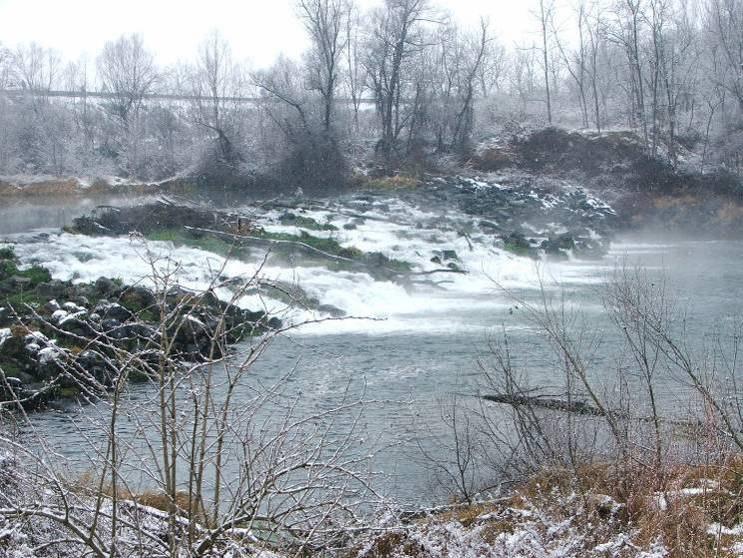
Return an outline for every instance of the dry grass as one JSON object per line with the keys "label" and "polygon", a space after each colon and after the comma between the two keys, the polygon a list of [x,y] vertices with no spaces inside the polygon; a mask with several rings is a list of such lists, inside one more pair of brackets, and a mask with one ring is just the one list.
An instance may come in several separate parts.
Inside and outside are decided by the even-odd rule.
{"label": "dry grass", "polygon": [[166,512],[170,511],[173,505],[178,515],[196,520],[201,523],[205,523],[207,516],[202,505],[194,499],[190,498],[186,491],[177,491],[174,498],[162,491],[156,490],[146,490],[139,492],[134,492],[122,487],[118,487],[115,492],[110,483],[104,482],[101,488],[100,478],[95,474],[88,472],[82,474],[70,483],[70,488],[79,494],[94,496],[100,492],[106,497],[113,498],[115,494],[119,500],[135,502],[140,505]]}
{"label": "dry grass", "polygon": [[146,183],[135,183],[123,185],[110,184],[106,179],[98,178],[88,185],[83,185],[78,178],[50,177],[49,179],[23,183],[16,183],[12,181],[0,180],[0,198],[27,198],[50,197],[60,199],[119,193],[138,194],[149,194],[166,192],[179,193],[186,192],[192,189],[193,185],[187,181],[176,179],[154,185]]}
{"label": "dry grass", "polygon": [[510,148],[503,147],[499,147],[485,150],[472,159],[471,164],[477,169],[488,171],[496,171],[516,164],[516,157]]}
{"label": "dry grass", "polygon": [[743,219],[743,205],[731,201],[724,204],[718,211],[717,216],[719,220],[725,222],[738,221]]}
{"label": "dry grass", "polygon": [[394,176],[374,178],[368,179],[363,182],[363,186],[374,189],[406,189],[419,187],[421,183],[419,179],[411,176],[401,175],[394,175]]}
{"label": "dry grass", "polygon": [[[739,555],[733,548],[743,541],[743,536],[732,530],[743,522],[743,457],[737,456],[706,465],[673,465],[660,472],[639,464],[604,463],[584,466],[573,469],[546,468],[514,490],[508,499],[494,503],[459,507],[420,520],[376,537],[362,549],[357,549],[352,555],[361,558],[385,558],[404,557],[427,558],[458,554],[453,545],[469,535],[483,550],[481,556],[503,556],[504,541],[528,532],[546,551],[550,544],[560,545],[568,541],[573,545],[575,558],[600,556],[633,557],[662,544],[667,551],[667,558],[732,558]],[[625,539],[631,542],[605,554],[598,549]],[[542,556],[528,544],[518,556]],[[568,525],[561,533],[555,526]]]}
{"label": "dry grass", "polygon": [[43,180],[19,186],[8,182],[0,181],[0,196],[26,196],[33,197],[48,196],[48,195],[61,197],[79,195],[81,188],[80,184],[76,179],[68,178]]}
{"label": "dry grass", "polygon": [[379,558],[408,557],[421,558],[425,556],[425,549],[410,539],[406,533],[397,531],[393,531],[382,535],[376,538],[368,549],[359,553],[359,556],[366,558]]}
{"label": "dry grass", "polygon": [[[606,518],[611,511],[605,507],[607,502],[613,502],[621,507],[617,516],[623,529],[636,532],[635,544],[646,548],[659,539],[669,551],[668,558],[686,558],[691,556],[700,558],[738,556],[731,547],[735,544],[743,542],[743,538],[723,534],[743,523],[743,457],[735,456],[714,464],[670,466],[664,471],[636,464],[602,464],[578,468],[575,472],[549,470],[536,476],[517,491],[523,498],[546,507],[551,506],[556,494],[579,493],[585,500],[585,519]],[[709,534],[710,526],[721,525],[720,535]]]}
{"label": "dry grass", "polygon": [[12,337],[18,338],[22,338],[30,334],[31,330],[25,325],[21,324],[16,324],[10,327]]}
{"label": "dry grass", "polygon": [[698,197],[687,194],[688,195],[676,196],[658,196],[653,199],[653,204],[656,209],[670,209],[681,208],[683,209],[699,205],[702,201]]}

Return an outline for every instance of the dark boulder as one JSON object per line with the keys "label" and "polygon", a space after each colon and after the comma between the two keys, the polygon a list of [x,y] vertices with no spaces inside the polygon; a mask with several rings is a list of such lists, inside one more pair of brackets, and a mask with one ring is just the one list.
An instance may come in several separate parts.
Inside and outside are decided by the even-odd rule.
{"label": "dark boulder", "polygon": [[36,288],[38,295],[45,298],[56,299],[66,297],[68,290],[68,285],[59,280],[52,280],[52,281],[40,283]]}
{"label": "dark boulder", "polygon": [[119,298],[120,303],[133,313],[137,314],[145,310],[153,311],[157,306],[157,299],[154,293],[150,290],[141,286],[126,287],[121,293],[120,291]]}
{"label": "dark boulder", "polygon": [[101,302],[95,307],[94,312],[100,316],[104,320],[116,320],[120,322],[126,322],[131,320],[134,316],[132,312],[118,303],[109,303]]}
{"label": "dark boulder", "polygon": [[97,294],[101,297],[105,298],[109,298],[115,294],[119,289],[119,285],[113,280],[109,278],[105,277],[101,277],[94,282],[94,288]]}
{"label": "dark boulder", "polygon": [[99,352],[92,350],[86,350],[79,354],[75,360],[75,364],[94,377],[97,381],[106,386],[112,385],[118,373],[115,366],[105,357]]}

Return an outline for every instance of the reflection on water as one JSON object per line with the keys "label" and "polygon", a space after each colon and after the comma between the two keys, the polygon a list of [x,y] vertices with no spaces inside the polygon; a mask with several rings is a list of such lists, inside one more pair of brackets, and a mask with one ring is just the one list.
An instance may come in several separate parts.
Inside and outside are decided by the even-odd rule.
{"label": "reflection on water", "polygon": [[0,200],[0,234],[13,234],[38,229],[60,229],[71,224],[74,219],[83,215],[100,205],[129,206],[152,199],[146,197],[103,196],[91,198],[78,199],[72,198],[48,198],[15,200],[11,199]]}

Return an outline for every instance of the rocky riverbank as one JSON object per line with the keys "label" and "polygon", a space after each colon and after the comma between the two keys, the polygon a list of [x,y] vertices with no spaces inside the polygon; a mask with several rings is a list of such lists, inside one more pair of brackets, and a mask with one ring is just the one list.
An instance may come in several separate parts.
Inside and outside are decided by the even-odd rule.
{"label": "rocky riverbank", "polygon": [[160,293],[138,285],[125,285],[120,281],[103,277],[92,283],[53,280],[48,270],[40,266],[21,268],[11,247],[0,248],[0,369],[3,373],[0,385],[0,402],[17,401],[26,408],[40,408],[60,399],[75,397],[95,397],[115,384],[122,373],[132,380],[146,380],[157,371],[163,357],[173,361],[197,361],[221,357],[230,345],[244,338],[281,327],[281,321],[261,311],[253,312],[220,300],[212,292],[196,293],[174,286]]}
{"label": "rocky riverbank", "polygon": [[678,160],[673,163],[661,148],[655,157],[650,156],[635,133],[627,131],[612,131],[599,134],[588,131],[569,131],[557,128],[547,128],[529,132],[520,132],[484,144],[471,161],[472,168],[481,172],[525,175],[532,180],[561,180],[578,184],[610,203],[617,213],[617,225],[624,231],[648,230],[716,238],[740,238],[743,233],[743,186],[739,177],[719,167],[700,172],[700,164],[693,153],[677,145]]}
{"label": "rocky riverbank", "polygon": [[505,249],[518,255],[525,255],[537,259],[541,257],[564,259],[575,257],[580,259],[600,257],[605,254],[617,228],[619,218],[612,207],[585,189],[567,181],[537,177],[522,173],[490,173],[486,175],[443,177],[430,177],[423,186],[426,196],[456,207],[473,217],[475,225],[483,231],[495,237]]}

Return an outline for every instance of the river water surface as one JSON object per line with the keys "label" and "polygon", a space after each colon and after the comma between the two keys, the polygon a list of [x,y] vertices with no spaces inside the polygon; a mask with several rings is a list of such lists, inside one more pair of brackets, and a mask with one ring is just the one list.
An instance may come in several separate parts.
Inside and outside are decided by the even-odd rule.
{"label": "river water surface", "polygon": [[[270,384],[292,372],[284,386],[289,397],[299,394],[298,412],[314,413],[338,404],[346,396],[369,400],[356,427],[361,449],[381,448],[373,463],[374,470],[384,471],[383,489],[403,501],[418,501],[432,494],[432,479],[417,457],[419,444],[432,449],[445,430],[441,423],[442,407],[453,395],[468,397],[478,393],[483,368],[490,360],[489,344],[507,332],[515,364],[525,370],[533,384],[554,384],[557,372],[544,347],[543,337],[527,318],[519,299],[537,303],[543,295],[578,312],[585,331],[602,341],[600,354],[594,360],[596,375],[612,368],[602,364],[600,355],[610,355],[622,342],[605,317],[602,295],[614,272],[624,266],[644,266],[655,279],[666,281],[686,315],[690,335],[701,337],[717,328],[735,325],[743,309],[743,243],[734,241],[700,241],[639,236],[617,239],[602,260],[539,263],[496,250],[485,237],[463,238],[448,230],[432,230],[431,217],[420,209],[392,203],[392,214],[407,220],[408,224],[371,221],[348,233],[348,243],[365,250],[379,250],[399,259],[428,261],[430,252],[443,246],[456,251],[467,274],[441,278],[441,282],[404,285],[370,279],[365,273],[331,272],[323,268],[281,265],[270,261],[261,273],[269,278],[299,284],[310,294],[347,312],[352,319],[325,321],[315,313],[281,308],[280,302],[252,295],[244,298],[240,304],[283,312],[289,321],[320,320],[278,337],[249,373],[251,385]],[[0,230],[16,247],[22,261],[46,264],[57,278],[90,281],[102,275],[121,277],[125,282],[146,281],[153,253],[161,266],[181,265],[176,274],[182,283],[195,288],[208,286],[215,268],[221,268],[221,258],[203,251],[154,242],[145,247],[138,239],[78,237],[57,232],[59,214],[50,221],[17,219],[18,225]],[[87,425],[97,406],[87,405],[62,411],[43,412],[32,415],[33,426],[77,471],[90,466],[90,450],[102,441],[104,434]],[[151,386],[133,386],[129,410],[140,417],[149,402]],[[255,271],[256,262],[229,262],[221,274],[245,278]],[[120,428],[132,438],[144,436],[139,420]],[[684,395],[670,391],[663,395],[668,405],[685,405]],[[246,401],[255,393],[245,388]],[[337,428],[350,421],[351,411]]]}

